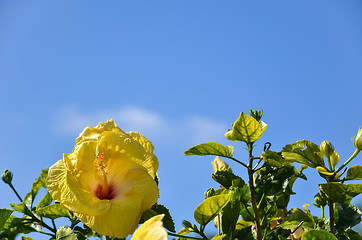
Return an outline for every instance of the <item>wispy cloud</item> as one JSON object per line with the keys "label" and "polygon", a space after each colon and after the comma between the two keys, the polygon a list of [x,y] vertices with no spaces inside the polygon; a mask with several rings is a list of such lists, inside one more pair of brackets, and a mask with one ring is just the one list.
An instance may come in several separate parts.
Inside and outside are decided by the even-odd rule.
{"label": "wispy cloud", "polygon": [[77,136],[83,130],[85,126],[95,126],[99,123],[111,118],[116,122],[119,127],[125,131],[136,131],[140,132],[147,137],[152,140],[162,141],[164,143],[184,143],[195,144],[208,141],[216,141],[222,137],[227,128],[225,124],[213,119],[202,116],[193,115],[191,116],[181,116],[177,119],[172,119],[163,114],[135,106],[126,106],[116,109],[102,111],[86,112],[77,107],[70,107],[60,110],[55,117],[54,125],[54,131],[57,135],[64,136]]}

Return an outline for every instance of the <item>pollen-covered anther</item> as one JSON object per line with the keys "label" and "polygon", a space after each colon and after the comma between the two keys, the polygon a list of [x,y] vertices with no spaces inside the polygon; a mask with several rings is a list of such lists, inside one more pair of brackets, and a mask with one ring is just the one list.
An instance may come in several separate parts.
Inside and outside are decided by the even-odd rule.
{"label": "pollen-covered anther", "polygon": [[108,183],[108,179],[107,177],[108,173],[108,169],[106,164],[104,161],[104,155],[105,154],[101,153],[100,154],[96,156],[96,158],[94,162],[94,166],[96,170],[98,176],[99,182],[94,192],[97,197],[102,200],[103,199],[111,199],[114,197],[113,186]]}

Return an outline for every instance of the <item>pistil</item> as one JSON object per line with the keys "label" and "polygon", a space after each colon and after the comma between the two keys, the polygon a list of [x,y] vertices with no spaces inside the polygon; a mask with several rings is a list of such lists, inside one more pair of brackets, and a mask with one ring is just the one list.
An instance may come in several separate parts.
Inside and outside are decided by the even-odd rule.
{"label": "pistil", "polygon": [[99,154],[101,155],[96,156],[95,165],[95,167],[98,173],[98,176],[102,179],[100,179],[102,183],[98,185],[95,191],[96,196],[100,199],[111,199],[112,197],[112,188],[109,184],[107,177],[107,167],[104,161],[104,154],[102,153]]}
{"label": "pistil", "polygon": [[103,182],[101,194],[104,196],[108,196],[109,194],[108,184],[107,177],[106,173],[104,169],[101,169],[101,170],[103,177]]}

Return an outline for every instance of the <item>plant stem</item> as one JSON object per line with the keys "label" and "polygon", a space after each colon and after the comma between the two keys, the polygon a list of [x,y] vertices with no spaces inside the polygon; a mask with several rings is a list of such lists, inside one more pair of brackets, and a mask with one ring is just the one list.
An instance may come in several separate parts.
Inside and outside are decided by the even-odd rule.
{"label": "plant stem", "polygon": [[327,156],[327,161],[329,166],[329,170],[332,171],[333,171],[333,169],[330,159],[330,155],[328,158]]}
{"label": "plant stem", "polygon": [[[56,233],[57,230],[54,228],[49,227],[48,225],[36,217],[30,209],[24,204],[25,207],[27,211],[26,211],[33,221],[38,223],[42,226],[46,228],[51,231],[51,232]],[[10,188],[12,189],[22,204],[24,201],[17,192],[15,188],[12,184],[13,183],[9,183]]]}
{"label": "plant stem", "polygon": [[330,223],[330,232],[334,234],[335,233],[335,229],[334,225],[335,221],[334,208],[334,203],[330,198],[329,203],[329,207]]}
{"label": "plant stem", "polygon": [[10,183],[8,184],[13,191],[16,195],[20,201],[21,202],[23,202],[23,200],[17,192],[13,185],[11,184],[13,183]]}
{"label": "plant stem", "polygon": [[238,163],[247,168],[249,167],[244,163],[232,157],[227,157],[230,159]]}
{"label": "plant stem", "polygon": [[252,204],[253,209],[255,218],[254,218],[256,229],[256,240],[262,240],[261,226],[260,223],[260,216],[257,204],[256,197],[256,193],[254,183],[253,159],[252,152],[253,148],[253,144],[251,143],[252,144],[248,144],[249,160],[248,168],[249,184],[250,192],[251,196]]}
{"label": "plant stem", "polygon": [[357,156],[360,151],[361,150],[356,149],[355,151],[347,161],[340,167],[335,171],[337,173],[343,169],[349,162]]}
{"label": "plant stem", "polygon": [[321,218],[324,219],[325,219],[324,208],[324,206],[322,206],[321,209]]}
{"label": "plant stem", "polygon": [[200,238],[188,236],[181,235],[169,232],[168,231],[168,235],[177,237],[182,238],[194,239],[198,240],[202,240],[205,238]]}
{"label": "plant stem", "polygon": [[53,229],[57,229],[57,227],[56,227],[54,219],[51,220],[53,225]]}
{"label": "plant stem", "polygon": [[54,237],[56,236],[53,234],[51,234],[46,232],[40,231],[36,231],[39,233],[43,234]]}

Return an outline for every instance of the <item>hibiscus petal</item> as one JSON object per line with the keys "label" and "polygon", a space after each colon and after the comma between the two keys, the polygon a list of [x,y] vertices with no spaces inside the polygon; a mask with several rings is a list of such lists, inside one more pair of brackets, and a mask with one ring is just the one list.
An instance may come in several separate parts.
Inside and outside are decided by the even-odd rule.
{"label": "hibiscus petal", "polygon": [[100,134],[107,131],[121,133],[121,134],[125,134],[126,133],[119,128],[118,128],[116,124],[112,119],[109,119],[105,122],[100,123],[95,127],[94,128],[89,126],[85,128],[81,134],[80,134],[76,140],[76,144],[78,144],[82,142],[83,141],[88,140],[97,139]]}
{"label": "hibiscus petal", "polygon": [[143,164],[141,165],[147,166],[146,168],[148,169],[149,173],[152,177],[154,177],[157,171],[159,166],[157,157],[153,154],[154,147],[153,145],[147,138],[140,134],[141,133],[131,131],[131,132],[126,133],[129,135],[134,139],[140,143],[144,148],[146,150],[147,154],[146,162]]}
{"label": "hibiscus petal", "polygon": [[109,210],[110,206],[109,202],[99,200],[90,189],[86,189],[82,187],[77,180],[68,170],[63,160],[60,160],[50,167],[48,175],[46,182],[46,186],[54,201],[59,202],[66,208],[71,211],[76,212],[86,212],[91,215],[99,215]]}
{"label": "hibiscus petal", "polygon": [[162,218],[163,220],[164,214],[160,214],[149,219],[145,222],[136,230],[131,239],[132,240],[167,240],[167,233],[163,227]]}
{"label": "hibiscus petal", "polygon": [[114,201],[118,201],[119,198],[122,201],[127,198],[134,195],[138,196],[141,199],[143,199],[142,208],[142,212],[152,207],[156,203],[159,196],[159,193],[157,185],[153,179],[149,175],[145,169],[141,168],[134,168],[127,171],[124,176],[116,175],[112,175],[112,181],[117,185],[118,183],[118,188],[116,191],[119,193],[117,197],[115,197]]}
{"label": "hibiscus petal", "polygon": [[158,193],[157,185],[155,183],[144,169],[131,169],[123,179],[124,183],[129,185],[130,189],[125,189],[128,190],[124,193],[123,197],[110,200],[103,200],[109,202],[111,207],[101,215],[94,216],[90,216],[83,214],[75,213],[76,216],[85,224],[100,234],[108,236],[115,236],[122,239],[132,233],[136,228],[140,220],[142,213],[153,205],[157,201],[158,195],[156,196],[152,191]]}

